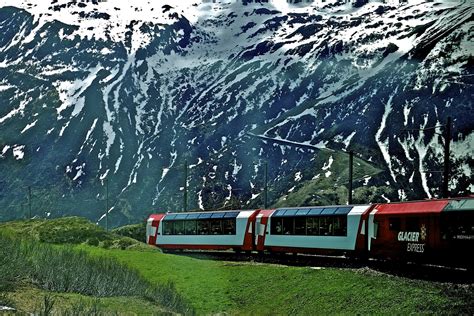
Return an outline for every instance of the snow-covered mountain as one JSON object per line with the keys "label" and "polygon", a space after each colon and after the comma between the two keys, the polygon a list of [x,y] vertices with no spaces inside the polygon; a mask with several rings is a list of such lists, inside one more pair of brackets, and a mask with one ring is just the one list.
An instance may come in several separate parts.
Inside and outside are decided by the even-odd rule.
{"label": "snow-covered mountain", "polygon": [[356,198],[361,202],[374,199],[391,200],[434,197],[440,194],[443,158],[443,126],[450,115],[453,119],[451,192],[456,195],[474,192],[472,169],[474,164],[473,97],[474,8],[471,1],[440,1],[411,3],[395,6],[374,1],[356,9],[350,4],[330,0],[295,6],[281,0],[258,3],[246,1],[184,1],[180,4],[164,1],[135,0],[132,4],[122,1],[66,1],[0,0],[0,218],[11,218],[26,213],[27,187],[31,185],[33,210],[38,216],[84,215],[100,221],[106,208],[104,182],[108,180],[112,222],[117,224],[141,218],[152,211],[178,210],[182,207],[185,161],[189,166],[187,181],[189,208],[254,207],[262,204],[264,164],[268,163],[270,204],[290,205],[345,202],[347,176],[347,150],[356,151]]}

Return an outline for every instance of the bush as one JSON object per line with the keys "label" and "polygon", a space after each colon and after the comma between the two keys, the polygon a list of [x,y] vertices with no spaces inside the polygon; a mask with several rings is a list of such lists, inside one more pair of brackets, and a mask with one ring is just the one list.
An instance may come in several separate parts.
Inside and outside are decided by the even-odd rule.
{"label": "bush", "polygon": [[143,297],[169,309],[184,314],[192,314],[193,312],[187,305],[171,283],[161,287],[153,286],[140,276],[138,272],[110,258],[104,257],[91,257],[86,252],[75,250],[69,247],[59,247],[28,241],[22,241],[0,235],[0,284],[4,287],[12,287],[18,280],[23,279],[32,283],[43,289],[58,292],[69,292],[98,297],[123,296],[132,296]]}
{"label": "bush", "polygon": [[119,235],[135,239],[136,240],[143,242],[145,240],[146,222],[143,222],[143,223],[124,226],[113,229],[112,232],[118,235]]}

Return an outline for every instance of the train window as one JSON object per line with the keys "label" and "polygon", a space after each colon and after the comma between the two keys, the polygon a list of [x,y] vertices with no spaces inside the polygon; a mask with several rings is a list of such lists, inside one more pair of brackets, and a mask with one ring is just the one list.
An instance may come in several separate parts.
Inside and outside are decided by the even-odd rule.
{"label": "train window", "polygon": [[306,217],[307,225],[307,235],[319,235],[319,218],[317,217],[308,217],[307,219]]}
{"label": "train window", "polygon": [[178,219],[182,220],[183,219],[187,219],[185,218],[189,215],[187,214],[177,214],[174,219],[178,220]]}
{"label": "train window", "polygon": [[177,214],[168,214],[164,217],[163,221],[173,220],[175,218]]}
{"label": "train window", "polygon": [[333,232],[335,236],[347,236],[347,220],[346,216],[337,216],[333,218]]}
{"label": "train window", "polygon": [[282,218],[282,222],[283,234],[289,235],[293,235],[294,233],[294,219],[293,217],[289,217],[287,218]]}
{"label": "train window", "polygon": [[401,222],[400,218],[389,218],[389,230],[394,231],[400,231],[401,229]]}
{"label": "train window", "polygon": [[198,218],[200,214],[198,213],[194,213],[192,214],[188,214],[187,218],[188,220],[191,219],[196,219]]}
{"label": "train window", "polygon": [[209,233],[209,221],[205,220],[201,220],[197,221],[197,234],[200,235],[208,235]]}
{"label": "train window", "polygon": [[296,214],[298,216],[303,216],[308,214],[309,210],[310,209],[301,209],[297,211]]}
{"label": "train window", "polygon": [[202,213],[199,215],[199,219],[207,219],[211,218],[212,214],[213,213]]}
{"label": "train window", "polygon": [[286,210],[286,213],[285,211],[284,216],[292,216],[296,215],[297,211],[297,209],[288,209],[290,210]]}
{"label": "train window", "polygon": [[225,219],[221,222],[223,222],[223,234],[230,235],[234,235],[236,234],[235,221],[234,219]]}
{"label": "train window", "polygon": [[187,220],[189,221],[185,221],[185,234],[188,235],[195,235],[196,233],[196,221],[194,220]]}
{"label": "train window", "polygon": [[283,233],[282,222],[282,218],[276,217],[272,217],[271,220],[270,230],[272,235],[280,235]]}
{"label": "train window", "polygon": [[406,231],[413,232],[419,231],[420,229],[419,218],[407,218],[406,221]]}
{"label": "train window", "polygon": [[236,218],[239,214],[239,212],[228,212],[226,213],[225,213],[224,217],[227,218]]}
{"label": "train window", "polygon": [[337,208],[337,209],[335,213],[337,215],[346,215],[351,211],[352,207],[341,207]]}
{"label": "train window", "polygon": [[442,224],[441,229],[443,239],[454,240],[459,240],[470,241],[474,240],[474,214],[469,214],[465,212],[458,214],[451,214],[443,216]]}
{"label": "train window", "polygon": [[333,225],[332,220],[333,218],[329,216],[321,216],[319,220],[319,234],[323,236],[333,235]]}
{"label": "train window", "polygon": [[223,218],[225,214],[226,213],[212,213],[211,219],[212,218]]}
{"label": "train window", "polygon": [[308,215],[320,215],[323,209],[324,208],[313,208],[315,209],[310,209]]}
{"label": "train window", "polygon": [[210,227],[211,229],[210,234],[215,235],[221,235],[222,233],[222,221],[220,220],[211,220],[210,223],[211,223]]}
{"label": "train window", "polygon": [[176,235],[183,235],[185,231],[184,228],[184,221],[173,221],[173,234]]}
{"label": "train window", "polygon": [[163,234],[166,235],[171,235],[172,231],[172,228],[173,222],[171,221],[167,222],[163,222]]}
{"label": "train window", "polygon": [[272,215],[275,216],[281,216],[285,214],[286,210],[282,209],[284,210],[278,210]]}
{"label": "train window", "polygon": [[295,235],[306,235],[306,218],[304,217],[296,217],[294,218],[295,224]]}
{"label": "train window", "polygon": [[324,208],[321,213],[321,215],[330,215],[334,214],[337,209],[336,207],[331,207],[327,208]]}

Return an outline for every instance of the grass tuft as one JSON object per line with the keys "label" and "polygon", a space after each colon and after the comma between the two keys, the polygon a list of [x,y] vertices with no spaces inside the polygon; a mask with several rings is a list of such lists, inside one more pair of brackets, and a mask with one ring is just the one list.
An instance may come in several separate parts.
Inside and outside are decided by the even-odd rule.
{"label": "grass tuft", "polygon": [[[119,263],[111,258],[90,256],[84,251],[65,246],[54,246],[46,244],[30,242],[0,235],[0,287],[6,289],[12,289],[22,281],[33,284],[48,291],[72,293],[98,297],[129,296],[142,297],[169,309],[184,314],[192,314],[193,311],[176,291],[172,283],[161,286],[151,286],[136,270]],[[48,311],[47,307],[51,302],[45,300],[44,311]]]}

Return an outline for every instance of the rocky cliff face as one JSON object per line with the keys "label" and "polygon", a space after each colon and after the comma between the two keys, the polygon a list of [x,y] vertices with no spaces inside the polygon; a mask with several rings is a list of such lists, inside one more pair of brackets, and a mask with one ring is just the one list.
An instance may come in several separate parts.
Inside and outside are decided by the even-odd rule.
{"label": "rocky cliff face", "polygon": [[380,3],[370,3],[358,9],[336,2],[314,3],[304,7],[293,7],[281,2],[243,4],[239,1],[166,5],[138,0],[131,5],[120,2],[16,1],[0,0],[0,217],[9,218],[26,215],[28,198],[27,187],[31,185],[33,212],[39,216],[60,216],[64,214],[80,214],[99,221],[105,210],[105,181],[109,190],[110,221],[115,224],[133,221],[151,212],[182,209],[185,162],[187,165],[188,208],[253,207],[262,205],[265,162],[268,166],[269,204],[293,206],[307,204],[344,203],[347,192],[347,150],[356,152],[355,174],[356,202],[439,197],[442,177],[443,151],[443,126],[450,115],[453,119],[451,192],[456,195],[474,191],[472,176],[474,145],[472,100],[473,88],[473,9],[469,2],[439,1],[405,5],[394,7]]}

